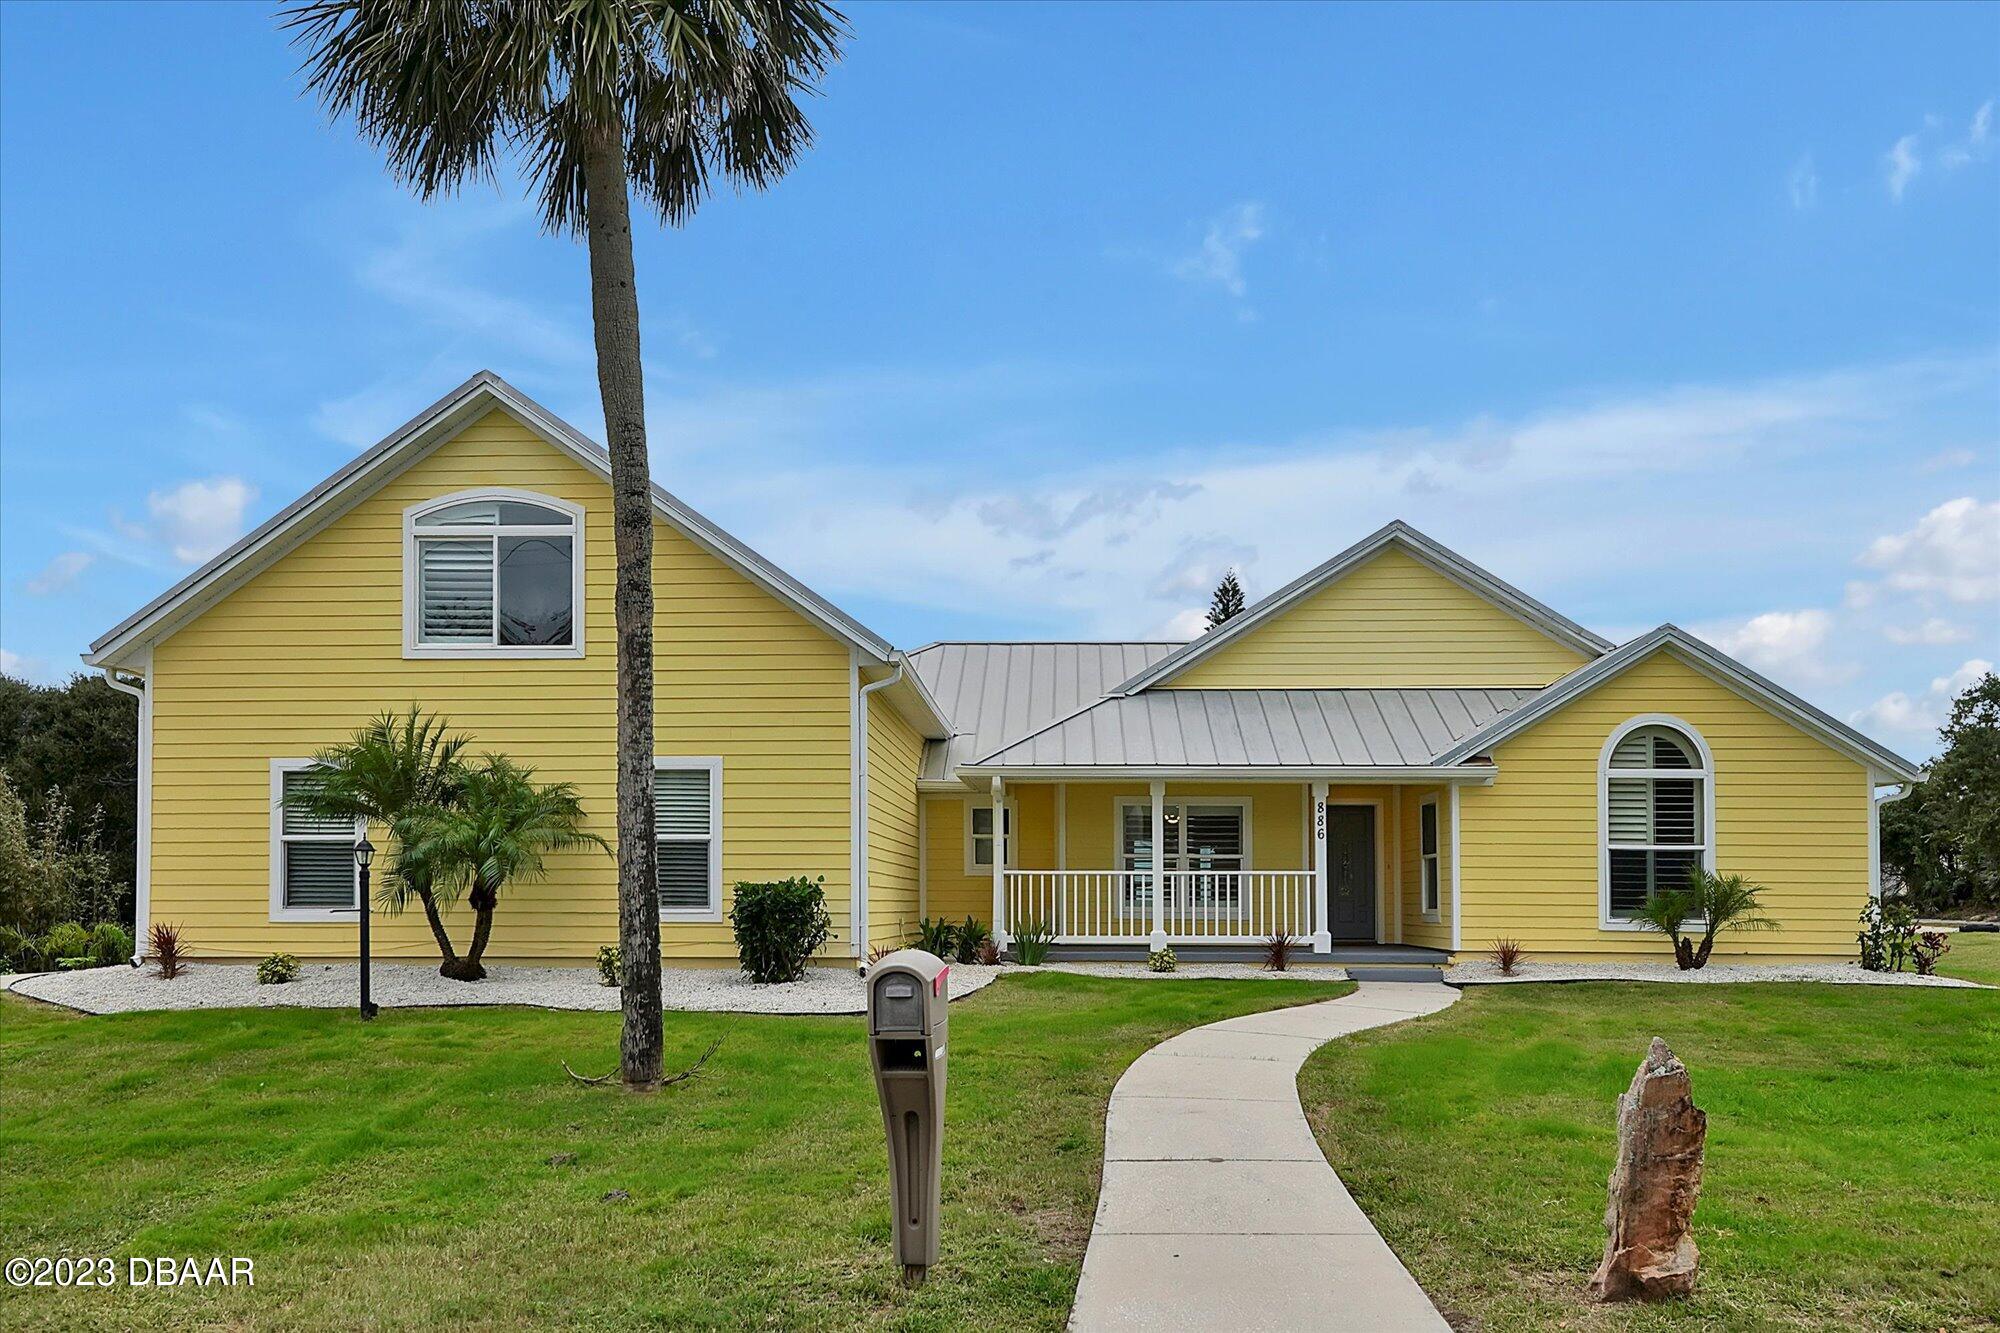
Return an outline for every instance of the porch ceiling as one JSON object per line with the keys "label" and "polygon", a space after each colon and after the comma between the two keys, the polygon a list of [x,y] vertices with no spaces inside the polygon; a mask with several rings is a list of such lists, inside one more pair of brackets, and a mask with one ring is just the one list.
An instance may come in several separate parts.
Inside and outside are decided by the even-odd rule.
{"label": "porch ceiling", "polygon": [[1430,765],[1457,742],[1533,698],[1539,691],[1513,688],[1459,689],[1409,689],[1309,690],[1157,690],[1106,699],[974,760],[976,767],[1192,768],[1392,768]]}

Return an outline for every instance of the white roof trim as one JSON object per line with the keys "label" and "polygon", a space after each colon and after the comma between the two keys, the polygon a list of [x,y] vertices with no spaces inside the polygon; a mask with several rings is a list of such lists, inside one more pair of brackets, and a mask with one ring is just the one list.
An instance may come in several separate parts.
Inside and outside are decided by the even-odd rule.
{"label": "white roof trim", "polygon": [[1345,782],[1380,781],[1417,784],[1469,783],[1489,785],[1498,773],[1497,766],[1485,762],[1446,765],[1289,765],[1243,766],[1159,765],[1106,766],[1022,765],[991,766],[979,764],[960,765],[954,772],[965,783],[986,777],[1047,779],[1052,781],[1104,779],[1273,780],[1293,781],[1320,778]]}
{"label": "white roof trim", "polygon": [[[83,661],[94,667],[111,666],[134,648],[163,639],[356,503],[366,493],[424,453],[445,442],[490,409],[499,406],[608,482],[610,458],[603,448],[491,372],[482,370],[95,641]],[[842,641],[859,648],[877,663],[893,661],[895,649],[887,642],[655,483],[651,489],[655,511],[684,535]]]}
{"label": "white roof trim", "polygon": [[1676,626],[1668,623],[1571,672],[1525,704],[1501,717],[1439,755],[1436,763],[1446,766],[1489,751],[1496,745],[1660,651],[1669,651],[1691,668],[1756,703],[1873,770],[1883,770],[1904,781],[1922,780],[1924,770]]}
{"label": "white roof trim", "polygon": [[1554,639],[1594,658],[1613,649],[1613,644],[1449,550],[1398,519],[1263,599],[1220,627],[1203,634],[1111,691],[1112,695],[1127,696],[1160,684],[1184,671],[1204,657],[1338,579],[1393,544],[1442,575]]}

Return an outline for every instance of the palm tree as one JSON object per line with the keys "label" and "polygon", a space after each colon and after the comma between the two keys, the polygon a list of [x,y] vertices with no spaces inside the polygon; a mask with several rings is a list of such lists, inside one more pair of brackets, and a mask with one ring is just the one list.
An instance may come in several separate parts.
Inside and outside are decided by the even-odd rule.
{"label": "palm tree", "polygon": [[593,846],[609,851],[609,843],[582,828],[584,813],[572,783],[536,784],[532,772],[499,755],[487,755],[480,766],[464,770],[451,805],[417,812],[410,818],[398,862],[404,873],[427,884],[442,901],[453,902],[463,895],[476,916],[469,950],[447,974],[463,981],[484,978],[482,958],[491,937],[493,917],[502,889],[510,882],[541,877],[548,853]]}
{"label": "palm tree", "polygon": [[[463,771],[458,758],[469,740],[448,734],[448,723],[413,706],[403,715],[383,713],[355,732],[350,739],[317,753],[318,780],[293,787],[285,798],[287,805],[319,818],[368,821],[384,826],[397,847],[406,846],[412,819],[424,811],[447,807],[454,802]],[[407,865],[400,856],[381,877],[378,900],[387,911],[403,912],[412,898],[420,903],[443,958],[440,974],[451,977],[458,959],[431,886],[419,868]]]}
{"label": "palm tree", "polygon": [[503,152],[522,164],[539,193],[545,227],[587,239],[599,384],[609,447],[615,526],[618,725],[617,811],[622,995],[621,1075],[630,1087],[651,1087],[661,1076],[662,1044],[658,914],[652,799],[653,675],[652,517],[629,198],[632,189],[670,224],[692,216],[718,174],[737,186],[764,187],[782,175],[808,146],[812,133],[796,101],[838,57],[846,21],[822,0],[304,0],[284,11],[284,23],[308,49],[308,82],[334,114],[353,114],[362,135],[384,149],[392,171],[427,199],[491,175]]}
{"label": "palm tree", "polygon": [[[1668,936],[1672,941],[1678,967],[1682,970],[1700,969],[1708,962],[1717,933],[1724,930],[1778,930],[1778,922],[1763,914],[1758,896],[1764,888],[1736,874],[1722,876],[1698,866],[1691,867],[1685,886],[1660,890],[1651,896],[1633,919],[1640,925]],[[1702,932],[1698,943],[1684,934],[1689,923],[1700,923]]]}

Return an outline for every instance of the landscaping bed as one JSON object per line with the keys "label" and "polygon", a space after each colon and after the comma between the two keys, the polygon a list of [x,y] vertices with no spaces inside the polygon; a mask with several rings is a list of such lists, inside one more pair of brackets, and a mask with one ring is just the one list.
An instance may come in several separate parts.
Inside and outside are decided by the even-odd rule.
{"label": "landscaping bed", "polygon": [[592,1073],[616,1067],[618,1016],[525,1009],[389,1009],[365,1026],[350,1013],[296,1008],[129,1014],[92,1018],[0,994],[0,1223],[12,1254],[253,1256],[255,1289],[0,1291],[0,1327],[57,1329],[154,1327],[1063,1328],[1095,1209],[1106,1102],[1115,1079],[1139,1053],[1172,1033],[1224,1017],[1335,997],[1347,987],[1279,979],[1152,986],[1071,974],[1012,975],[952,1009],[942,1259],[923,1288],[904,1288],[891,1256],[884,1142],[858,1018],[672,1013],[665,1020],[667,1068],[685,1068],[718,1036],[722,1044],[698,1078],[650,1097],[571,1083],[559,1061]]}
{"label": "landscaping bed", "polygon": [[[1309,1060],[1299,1082],[1309,1117],[1331,1163],[1394,1249],[1456,1326],[1486,1330],[1787,1328],[1927,1330],[1993,1326],[2000,1310],[2000,1138],[1992,1130],[2000,1102],[2000,997],[1984,991],[1769,984],[1663,989],[1642,984],[1586,983],[1556,986],[1477,986],[1441,1015],[1329,1044]],[[1602,1253],[1606,1181],[1615,1152],[1615,1107],[1653,1035],[1663,1036],[1691,1070],[1694,1101],[1709,1113],[1706,1171],[1694,1228],[1703,1266],[1694,1298],[1658,1306],[1595,1306],[1584,1288]]]}

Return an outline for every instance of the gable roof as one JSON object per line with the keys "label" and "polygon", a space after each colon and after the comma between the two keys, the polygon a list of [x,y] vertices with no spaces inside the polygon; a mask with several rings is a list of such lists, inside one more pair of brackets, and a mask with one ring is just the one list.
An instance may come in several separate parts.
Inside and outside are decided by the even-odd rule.
{"label": "gable roof", "polygon": [[1125,696],[1159,685],[1337,580],[1390,547],[1397,547],[1423,564],[1559,642],[1592,657],[1611,651],[1613,644],[1454,553],[1402,521],[1397,519],[1256,603],[1221,626],[1211,630],[1120,684],[1112,693]]}
{"label": "gable roof", "polygon": [[1668,651],[1690,667],[1762,706],[1872,769],[1884,770],[1902,781],[1921,780],[1924,770],[1673,624],[1666,624],[1579,668],[1550,685],[1531,702],[1464,738],[1436,758],[1439,764],[1459,763],[1474,755],[1487,753],[1497,744],[1659,652]]}
{"label": "gable roof", "polygon": [[1389,769],[1428,766],[1455,742],[1519,707],[1538,691],[1512,688],[1369,688],[1361,689],[1180,689],[1107,697],[977,760],[968,768],[986,770],[1050,767],[1102,769],[1194,769],[1254,772],[1270,770]]}
{"label": "gable roof", "polygon": [[[496,407],[505,411],[608,482],[610,469],[606,450],[490,371],[480,371],[92,643],[83,660],[90,666],[112,667],[133,650],[166,637],[292,549],[399,472]],[[655,483],[651,488],[654,510],[665,522],[839,640],[850,644],[876,662],[891,663],[896,650],[887,642]]]}
{"label": "gable roof", "polygon": [[1176,642],[1035,642],[945,642],[930,643],[907,654],[911,667],[941,707],[952,728],[950,741],[928,745],[920,775],[925,780],[948,780],[954,768],[1098,701],[1117,683],[1182,646]]}

